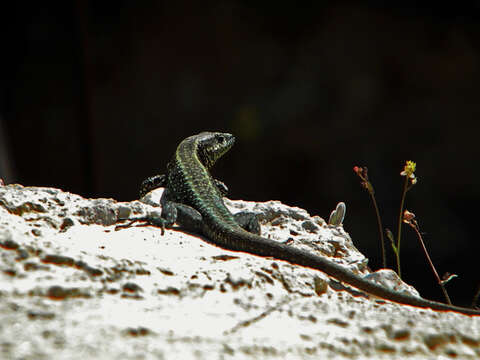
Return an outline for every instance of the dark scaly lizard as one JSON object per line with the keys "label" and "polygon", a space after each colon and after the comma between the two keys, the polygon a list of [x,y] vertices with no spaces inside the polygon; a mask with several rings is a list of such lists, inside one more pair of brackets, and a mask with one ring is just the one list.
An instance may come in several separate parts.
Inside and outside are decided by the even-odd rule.
{"label": "dark scaly lizard", "polygon": [[322,257],[260,236],[260,228],[256,215],[244,213],[234,215],[224,206],[223,197],[227,191],[226,186],[221,182],[212,178],[208,169],[233,146],[235,137],[227,133],[203,132],[187,138],[180,143],[172,159],[168,164],[166,175],[159,175],[148,178],[142,184],[140,192],[141,196],[158,187],[164,187],[165,191],[160,201],[162,208],[161,217],[150,216],[132,221],[142,220],[163,229],[172,227],[175,222],[188,231],[204,235],[213,243],[223,248],[236,251],[242,251],[265,257],[272,257],[295,264],[319,270],[340,281],[346,283],[375,296],[402,304],[444,311],[452,311],[470,315],[480,315],[480,310],[453,306],[397,292],[364,279],[341,266]]}

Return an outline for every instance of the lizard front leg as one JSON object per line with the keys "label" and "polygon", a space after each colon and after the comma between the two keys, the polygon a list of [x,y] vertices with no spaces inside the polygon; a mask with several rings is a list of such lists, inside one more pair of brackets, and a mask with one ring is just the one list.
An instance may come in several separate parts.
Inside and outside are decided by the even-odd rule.
{"label": "lizard front leg", "polygon": [[[177,217],[177,207],[176,203],[170,200],[168,194],[169,192],[167,187],[165,189],[160,200],[161,208],[161,213],[157,210],[148,212],[145,216],[127,219],[124,220],[130,220],[128,223],[115,226],[115,230],[118,230],[122,228],[127,228],[138,222],[145,222],[144,226],[149,225],[153,225],[161,228],[161,233],[163,236],[165,228],[171,228],[176,221]],[[159,187],[165,186],[166,175],[157,175],[148,178],[143,182],[140,191],[140,197],[144,196],[147,193]],[[151,203],[150,205],[159,207],[157,204]]]}
{"label": "lizard front leg", "polygon": [[169,189],[166,188],[160,200],[161,208],[162,208],[161,212],[155,210],[150,212],[145,216],[135,218],[131,218],[127,224],[117,225],[115,229],[116,230],[129,227],[137,222],[144,222],[143,226],[152,225],[161,228],[161,235],[163,235],[166,228],[172,228],[175,222],[188,231],[196,233],[201,233],[202,229],[202,216],[198,211],[191,207],[184,204],[178,203],[170,200],[169,195]]}

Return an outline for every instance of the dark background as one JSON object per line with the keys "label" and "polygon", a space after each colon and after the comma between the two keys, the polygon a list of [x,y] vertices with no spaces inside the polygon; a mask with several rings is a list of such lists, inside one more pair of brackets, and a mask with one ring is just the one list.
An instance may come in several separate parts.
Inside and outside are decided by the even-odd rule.
{"label": "dark background", "polygon": [[[417,7],[413,1],[389,2],[388,6],[379,1],[350,2],[346,1],[262,2],[241,0],[233,1],[175,1],[60,2],[53,4],[21,2],[1,9],[2,42],[0,96],[1,178],[26,185],[53,186],[88,197],[111,197],[124,201],[135,199],[140,182],[149,175],[162,173],[179,140],[204,130],[228,131],[238,136],[236,145],[214,170],[215,176],[229,184],[231,198],[259,201],[277,199],[326,218],[339,200],[348,204],[344,227],[375,270],[381,263],[377,226],[372,205],[352,169],[354,165],[368,166],[385,225],[395,231],[403,179],[399,174],[406,159],[417,161],[418,184],[408,193],[406,207],[416,214],[438,272],[452,272],[461,276],[447,287],[455,304],[469,304],[480,280],[478,268],[477,210],[480,198],[478,156],[480,21],[478,2]],[[443,300],[411,228],[403,228],[402,254],[404,278],[426,297]],[[388,264],[394,265],[391,250]]]}

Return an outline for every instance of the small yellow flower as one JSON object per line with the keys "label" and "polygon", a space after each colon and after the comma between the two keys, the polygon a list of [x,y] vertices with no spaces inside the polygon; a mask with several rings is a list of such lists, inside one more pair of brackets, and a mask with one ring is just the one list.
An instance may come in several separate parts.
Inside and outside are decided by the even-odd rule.
{"label": "small yellow flower", "polygon": [[404,167],[404,169],[400,174],[400,175],[405,176],[407,176],[411,178],[415,178],[414,172],[416,169],[416,163],[412,161],[407,161]]}
{"label": "small yellow flower", "polygon": [[413,185],[416,184],[417,180],[416,176],[415,176],[414,172],[416,169],[416,163],[412,161],[406,161],[406,163],[404,167],[404,169],[400,174],[401,176],[405,176],[407,177],[411,180],[411,184]]}

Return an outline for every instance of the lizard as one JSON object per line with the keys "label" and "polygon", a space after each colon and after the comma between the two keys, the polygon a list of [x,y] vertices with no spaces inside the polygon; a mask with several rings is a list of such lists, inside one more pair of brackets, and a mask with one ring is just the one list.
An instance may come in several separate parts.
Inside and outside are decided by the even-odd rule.
{"label": "lizard", "polygon": [[234,215],[225,206],[223,199],[229,189],[222,182],[213,178],[209,170],[234,144],[235,138],[232,134],[216,132],[204,132],[185,138],[178,146],[171,160],[167,165],[166,174],[152,176],[143,181],[140,191],[140,198],[156,188],[164,187],[164,191],[160,200],[161,212],[134,219],[126,227],[137,221],[144,221],[148,224],[160,227],[163,236],[165,228],[172,228],[175,222],[185,230],[205,236],[212,243],[222,248],[235,251],[240,251],[264,257],[271,257],[298,265],[319,270],[341,282],[345,283],[374,296],[405,305],[442,311],[451,311],[469,315],[480,315],[480,310],[450,305],[395,291],[370,281],[323,257],[262,236],[258,219],[254,213],[241,212]]}

